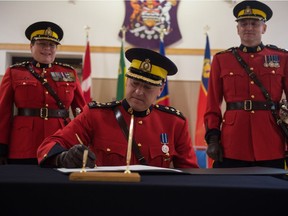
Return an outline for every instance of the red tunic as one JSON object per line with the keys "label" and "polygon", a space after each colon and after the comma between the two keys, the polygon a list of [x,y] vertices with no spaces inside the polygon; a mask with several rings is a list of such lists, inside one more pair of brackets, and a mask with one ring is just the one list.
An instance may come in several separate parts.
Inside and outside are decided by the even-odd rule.
{"label": "red tunic", "polygon": [[[8,154],[8,158],[13,159],[19,159],[36,158],[37,149],[44,138],[54,133],[56,130],[65,126],[62,118],[49,118],[46,120],[37,116],[17,116],[17,108],[41,108],[45,107],[49,109],[60,109],[57,105],[55,100],[48,92],[44,86],[26,69],[24,63],[23,64],[15,65],[8,68],[2,80],[0,88],[0,144],[8,145],[9,150]],[[56,64],[51,64],[53,66],[45,69],[32,66],[36,72],[40,74],[45,70],[45,77],[52,88],[57,94],[67,109],[71,108],[73,111],[77,106],[82,110],[85,104],[85,102],[79,81],[75,70],[71,66]],[[67,81],[60,80],[56,81],[52,79],[52,74],[61,74],[62,71],[62,76],[69,74],[75,77]],[[15,116],[13,116],[13,106],[14,110]]]}
{"label": "red tunic", "polygon": [[[127,140],[122,132],[114,115],[113,106],[118,106],[129,128],[131,115],[120,104],[112,103],[112,105],[101,105],[101,108],[93,101],[89,106],[85,106],[83,113],[78,116],[63,129],[57,132],[52,136],[46,138],[40,146],[38,150],[38,162],[41,163],[51,156],[56,154],[55,142],[60,144],[64,150],[68,149],[72,146],[79,143],[75,134],[77,133],[85,145],[86,143],[89,147],[96,155],[96,164],[99,166],[109,166],[126,165],[127,144]],[[146,115],[140,113],[134,112],[134,129],[133,136],[148,164],[148,165],[162,167],[170,167],[172,161],[174,168],[198,168],[196,157],[192,144],[191,138],[189,133],[187,120],[172,108],[165,110],[162,105],[159,109],[155,106],[150,108],[150,113]],[[162,151],[161,134],[166,134],[168,139],[167,145],[169,149],[169,155]],[[139,164],[135,156],[132,151],[131,164]]]}
{"label": "red tunic", "polygon": [[[223,119],[221,110],[222,100],[229,102],[240,102],[245,100],[266,101],[259,87],[250,79],[245,71],[240,65],[230,50],[214,56],[212,63],[209,81],[207,110],[204,117],[204,121],[207,129],[217,129],[221,130],[221,140],[224,151],[224,157],[226,158],[250,161],[271,160],[284,158],[285,146],[284,138],[272,115],[270,110],[254,110],[250,111],[240,110],[234,110],[224,111]],[[254,72],[270,94],[273,101],[279,102],[283,94],[287,95],[288,91],[288,57],[287,52],[279,49],[273,49],[266,47],[261,51],[254,53],[245,53],[238,49],[238,53]],[[269,59],[279,60],[280,67],[264,67],[265,57]]]}

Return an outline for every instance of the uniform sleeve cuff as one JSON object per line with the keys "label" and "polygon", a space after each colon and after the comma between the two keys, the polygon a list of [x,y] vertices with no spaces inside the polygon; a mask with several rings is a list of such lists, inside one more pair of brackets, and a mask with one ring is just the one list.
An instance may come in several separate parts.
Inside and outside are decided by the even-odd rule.
{"label": "uniform sleeve cuff", "polygon": [[218,129],[211,129],[207,130],[207,131],[205,135],[205,139],[207,143],[208,141],[210,137],[210,136],[215,135],[220,137],[221,135],[221,131]]}

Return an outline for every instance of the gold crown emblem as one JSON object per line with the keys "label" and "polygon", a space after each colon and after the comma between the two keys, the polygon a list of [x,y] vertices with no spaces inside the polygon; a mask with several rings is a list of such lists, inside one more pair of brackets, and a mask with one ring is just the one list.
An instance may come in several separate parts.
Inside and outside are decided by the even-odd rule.
{"label": "gold crown emblem", "polygon": [[247,6],[245,10],[244,11],[244,15],[251,15],[252,13],[252,8],[251,10],[250,6]]}
{"label": "gold crown emblem", "polygon": [[49,27],[45,30],[44,35],[49,36],[51,37],[53,34],[53,33],[50,27]]}
{"label": "gold crown emblem", "polygon": [[140,69],[145,72],[151,72],[152,65],[151,64],[149,59],[144,59],[146,60],[142,62],[140,66]]}

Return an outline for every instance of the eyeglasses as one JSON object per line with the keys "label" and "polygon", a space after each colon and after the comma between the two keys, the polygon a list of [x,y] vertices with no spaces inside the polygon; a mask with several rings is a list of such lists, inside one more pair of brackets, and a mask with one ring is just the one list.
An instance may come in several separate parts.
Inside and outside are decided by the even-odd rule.
{"label": "eyeglasses", "polygon": [[256,28],[260,26],[263,22],[264,21],[256,20],[241,20],[239,21],[238,22],[239,26],[243,28],[250,26],[253,28]]}
{"label": "eyeglasses", "polygon": [[51,49],[56,49],[57,45],[55,43],[45,42],[35,42],[35,44],[43,49],[47,47],[49,47]]}

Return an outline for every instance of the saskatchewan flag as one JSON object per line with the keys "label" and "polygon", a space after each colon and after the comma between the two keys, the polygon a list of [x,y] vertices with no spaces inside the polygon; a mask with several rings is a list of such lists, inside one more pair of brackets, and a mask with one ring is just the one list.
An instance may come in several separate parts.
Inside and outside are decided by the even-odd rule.
{"label": "saskatchewan flag", "polygon": [[118,71],[118,75],[117,90],[116,100],[122,100],[125,96],[125,76],[126,70],[124,54],[124,49],[123,40],[122,40],[120,52],[120,58]]}

